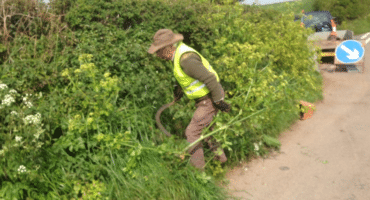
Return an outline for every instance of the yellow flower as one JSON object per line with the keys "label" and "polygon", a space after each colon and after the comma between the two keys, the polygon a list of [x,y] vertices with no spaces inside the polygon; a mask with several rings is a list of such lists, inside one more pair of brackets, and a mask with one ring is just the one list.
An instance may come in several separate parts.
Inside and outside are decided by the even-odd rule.
{"label": "yellow flower", "polygon": [[88,124],[89,126],[93,120],[94,119],[90,117],[89,116],[87,120]]}
{"label": "yellow flower", "polygon": [[265,80],[263,80],[262,83],[263,86],[266,86],[267,85],[267,81]]}
{"label": "yellow flower", "polygon": [[106,88],[107,86],[107,82],[105,81],[101,81],[100,84],[103,88]]}
{"label": "yellow flower", "polygon": [[81,62],[84,60],[90,61],[93,56],[92,54],[84,54],[80,55],[78,59],[80,63]]}
{"label": "yellow flower", "polygon": [[107,72],[104,74],[104,78],[105,76],[106,78],[110,76],[110,74],[111,73]]}
{"label": "yellow flower", "polygon": [[78,73],[82,72],[81,71],[80,69],[77,69],[73,72]]}
{"label": "yellow flower", "polygon": [[96,136],[95,135],[96,139],[100,142],[104,137],[104,134],[100,133]]}
{"label": "yellow flower", "polygon": [[89,69],[94,69],[95,68],[95,64],[93,63],[89,63],[88,65]]}
{"label": "yellow flower", "polygon": [[65,77],[63,76],[68,76],[69,75],[69,71],[68,68],[62,71],[62,76]]}
{"label": "yellow flower", "polygon": [[82,66],[80,67],[83,71],[87,71],[89,68],[90,67],[86,64],[82,64],[84,65],[80,65]]}
{"label": "yellow flower", "polygon": [[73,131],[74,129],[74,125],[73,124],[69,124],[68,129],[69,131]]}

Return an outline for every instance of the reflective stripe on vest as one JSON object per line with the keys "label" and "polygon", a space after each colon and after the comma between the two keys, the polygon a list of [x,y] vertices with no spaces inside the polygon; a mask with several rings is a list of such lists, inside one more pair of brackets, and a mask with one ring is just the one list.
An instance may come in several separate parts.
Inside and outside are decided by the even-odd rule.
{"label": "reflective stripe on vest", "polygon": [[[189,91],[187,89],[186,93],[190,95],[191,94],[192,94],[201,89],[205,86],[207,85],[203,84],[202,85],[193,90]],[[195,81],[200,82],[198,80]]]}
{"label": "reflective stripe on vest", "polygon": [[180,65],[180,60],[181,56],[185,53],[192,52],[197,54],[200,56],[202,63],[206,68],[207,70],[215,75],[218,82],[220,81],[217,73],[216,72],[209,63],[202,55],[192,48],[188,46],[181,41],[180,41],[177,46],[174,58],[174,75],[176,79],[184,91],[184,92],[189,99],[196,99],[202,97],[206,95],[210,92],[209,90],[204,83],[189,76],[183,71]]}

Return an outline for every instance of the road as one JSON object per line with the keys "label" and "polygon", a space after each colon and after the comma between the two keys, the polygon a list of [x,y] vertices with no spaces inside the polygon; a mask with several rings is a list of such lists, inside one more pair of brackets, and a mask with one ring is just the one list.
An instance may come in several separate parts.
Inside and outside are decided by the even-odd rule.
{"label": "road", "polygon": [[244,163],[227,173],[226,178],[231,181],[226,187],[231,195],[247,200],[370,200],[370,152],[369,148],[370,140],[370,49],[370,34],[355,36],[355,39],[367,36],[368,42],[365,48],[365,69],[363,73],[354,73],[340,72],[330,73],[326,71],[321,71],[324,81],[324,100],[314,103],[317,109],[312,118],[295,123],[286,131],[279,136],[282,145],[279,152],[272,152],[268,158],[255,158],[248,162]]}

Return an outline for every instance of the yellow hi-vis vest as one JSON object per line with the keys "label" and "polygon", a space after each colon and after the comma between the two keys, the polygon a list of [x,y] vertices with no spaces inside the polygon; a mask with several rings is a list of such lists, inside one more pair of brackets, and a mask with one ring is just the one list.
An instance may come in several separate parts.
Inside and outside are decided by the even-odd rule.
{"label": "yellow hi-vis vest", "polygon": [[209,63],[202,55],[192,48],[188,46],[181,41],[178,44],[174,57],[174,75],[184,92],[189,99],[196,99],[202,97],[206,95],[210,92],[209,90],[204,83],[189,76],[183,71],[180,65],[180,59],[181,57],[184,53],[193,52],[199,55],[202,61],[202,63],[206,68],[209,72],[213,73],[216,77],[218,82],[220,82],[219,78],[216,72]]}

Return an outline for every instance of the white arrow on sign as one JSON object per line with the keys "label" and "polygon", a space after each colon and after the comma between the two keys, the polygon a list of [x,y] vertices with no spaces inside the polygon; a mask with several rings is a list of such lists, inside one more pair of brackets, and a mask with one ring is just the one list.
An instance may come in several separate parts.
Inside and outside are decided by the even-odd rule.
{"label": "white arrow on sign", "polygon": [[358,59],[359,57],[359,53],[357,49],[354,49],[354,51],[351,51],[350,49],[343,45],[341,45],[341,49],[343,49],[347,54],[348,52],[349,56],[346,56],[350,59]]}

